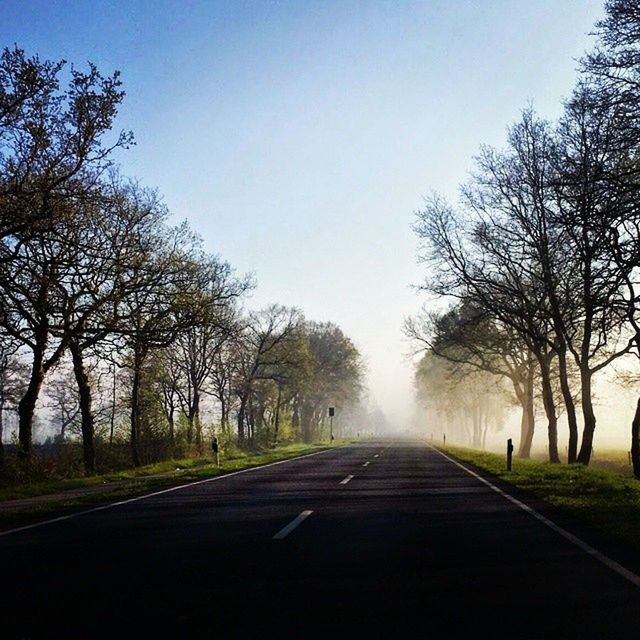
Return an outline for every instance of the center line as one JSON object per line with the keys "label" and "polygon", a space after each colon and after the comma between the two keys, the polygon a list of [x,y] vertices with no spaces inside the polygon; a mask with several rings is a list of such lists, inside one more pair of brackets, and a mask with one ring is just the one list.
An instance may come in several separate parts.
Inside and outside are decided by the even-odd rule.
{"label": "center line", "polygon": [[369,465],[370,463],[370,461],[366,461],[362,466],[365,467]]}
{"label": "center line", "polygon": [[311,510],[306,510],[302,512],[292,521],[277,533],[273,537],[273,539],[283,539],[292,531],[298,526],[309,516],[314,512]]}
{"label": "center line", "polygon": [[355,476],[351,475],[348,475],[347,477],[340,482],[340,484],[346,484]]}

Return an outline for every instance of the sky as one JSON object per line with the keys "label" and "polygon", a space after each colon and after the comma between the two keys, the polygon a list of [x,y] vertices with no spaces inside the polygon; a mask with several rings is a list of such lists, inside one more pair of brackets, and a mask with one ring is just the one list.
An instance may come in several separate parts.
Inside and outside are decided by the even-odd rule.
{"label": "sky", "polygon": [[136,146],[117,155],[123,173],[159,190],[177,223],[186,219],[203,238],[205,248],[228,261],[240,274],[253,273],[258,284],[246,306],[257,309],[275,303],[298,307],[309,320],[336,322],[365,357],[371,401],[399,429],[411,422],[413,411],[411,346],[402,335],[403,318],[415,315],[428,299],[415,288],[424,278],[411,225],[424,197],[436,190],[454,199],[481,144],[503,145],[507,126],[531,103],[542,116],[556,118],[576,79],[576,59],[591,46],[593,25],[603,12],[600,0],[331,0],[263,1],[129,0],[1,0],[0,5],[0,42],[49,59],[64,59],[83,69],[90,60],[105,74],[120,70],[126,96],[115,126],[135,132]]}

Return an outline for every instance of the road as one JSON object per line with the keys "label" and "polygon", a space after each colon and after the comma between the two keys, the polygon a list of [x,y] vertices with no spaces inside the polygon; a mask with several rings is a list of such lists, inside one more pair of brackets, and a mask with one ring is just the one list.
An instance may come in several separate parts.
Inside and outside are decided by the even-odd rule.
{"label": "road", "polygon": [[53,523],[0,536],[2,638],[262,638],[266,637],[327,638],[450,638],[467,637],[520,638],[632,638],[640,622],[640,587],[437,451],[420,442],[375,442],[349,446],[208,481]]}

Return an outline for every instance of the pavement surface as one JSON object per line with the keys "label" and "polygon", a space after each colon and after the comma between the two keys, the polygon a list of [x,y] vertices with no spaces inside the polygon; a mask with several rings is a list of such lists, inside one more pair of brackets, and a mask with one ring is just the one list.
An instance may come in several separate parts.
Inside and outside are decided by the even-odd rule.
{"label": "pavement surface", "polygon": [[438,451],[418,442],[382,442],[356,444],[201,482],[24,530],[0,532],[0,638],[366,638],[636,638],[640,622],[640,581],[633,567],[614,565],[565,529],[556,530]]}

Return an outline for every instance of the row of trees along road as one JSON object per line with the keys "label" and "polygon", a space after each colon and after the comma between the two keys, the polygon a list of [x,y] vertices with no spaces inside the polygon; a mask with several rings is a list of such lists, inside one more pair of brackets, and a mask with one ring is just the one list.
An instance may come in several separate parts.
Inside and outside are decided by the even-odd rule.
{"label": "row of trees along road", "polygon": [[220,433],[242,445],[276,443],[283,425],[288,425],[290,438],[317,438],[328,404],[344,408],[359,401],[362,378],[360,356],[350,340],[335,325],[307,322],[297,310],[274,305],[261,312],[244,313],[241,302],[254,285],[251,277],[238,277],[227,263],[203,250],[200,238],[185,225],[170,226],[169,213],[156,192],[122,176],[114,165],[113,152],[133,144],[130,132],[113,133],[114,120],[124,96],[118,74],[103,76],[93,65],[84,71],[32,57],[17,48],[3,50],[0,60],[0,459],[4,460],[3,419],[17,411],[17,453],[24,463],[32,460],[33,426],[45,385],[52,417],[60,420],[59,440],[79,435],[84,466],[89,473],[96,469],[96,444],[127,441],[135,466],[149,459],[150,443],[168,455],[193,445],[203,450],[202,400],[218,403]]}
{"label": "row of trees along road", "polygon": [[[437,276],[425,279],[424,290],[455,302],[444,312],[427,312],[407,323],[407,332],[422,343],[430,356],[448,359],[452,375],[462,376],[480,370],[507,380],[522,411],[519,456],[529,457],[534,427],[534,405],[541,401],[547,420],[549,461],[558,463],[558,412],[565,411],[568,428],[568,462],[590,463],[596,422],[593,400],[593,378],[620,358],[640,354],[640,302],[638,284],[640,257],[640,0],[611,0],[605,4],[606,17],[596,25],[598,40],[594,51],[583,57],[579,79],[557,122],[544,121],[529,107],[509,130],[505,149],[480,148],[471,179],[461,187],[460,202],[454,206],[437,194],[430,196],[417,216],[415,230],[422,242],[422,258]],[[640,401],[631,437],[634,472],[640,478]]]}

